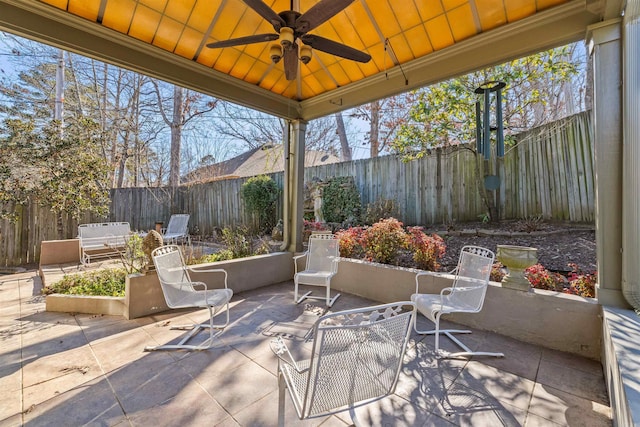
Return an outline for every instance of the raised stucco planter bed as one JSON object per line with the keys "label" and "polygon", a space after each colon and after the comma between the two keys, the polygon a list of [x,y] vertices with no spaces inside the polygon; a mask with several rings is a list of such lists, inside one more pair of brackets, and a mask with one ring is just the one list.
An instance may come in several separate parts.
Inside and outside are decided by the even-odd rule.
{"label": "raised stucco planter bed", "polygon": [[60,312],[96,314],[115,315],[123,315],[125,310],[125,297],[119,297],[94,296],[76,295],[51,294],[46,296],[46,311]]}
{"label": "raised stucco planter bed", "polygon": [[[577,296],[536,289],[525,292],[501,287],[500,283],[491,282],[487,292],[483,309],[479,314],[459,314],[449,315],[449,320],[475,328],[494,332],[520,340],[549,348],[576,354],[596,360],[600,360],[602,344],[602,331],[601,308],[596,300]],[[411,294],[415,292],[415,273],[420,270],[391,266],[341,257],[337,274],[332,281],[332,289],[343,292],[354,294],[383,303],[410,299]],[[429,273],[421,282],[421,293],[439,293],[443,288],[451,285],[453,276],[445,273]]]}

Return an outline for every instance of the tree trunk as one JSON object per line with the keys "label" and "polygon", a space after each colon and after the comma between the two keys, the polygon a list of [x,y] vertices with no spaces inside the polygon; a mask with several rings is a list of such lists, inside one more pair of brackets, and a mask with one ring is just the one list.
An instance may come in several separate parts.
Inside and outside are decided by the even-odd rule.
{"label": "tree trunk", "polygon": [[341,152],[342,161],[352,161],[352,152],[347,139],[345,127],[343,119],[341,112],[335,113],[337,132],[339,137]]}
{"label": "tree trunk", "polygon": [[380,111],[380,100],[371,103],[370,106],[371,117],[370,126],[370,157],[372,158],[377,157],[380,150],[379,143],[379,133]]}
{"label": "tree trunk", "polygon": [[177,187],[180,182],[180,155],[181,141],[182,121],[183,99],[183,88],[174,84],[173,113],[171,127],[170,169],[169,186],[173,188]]}

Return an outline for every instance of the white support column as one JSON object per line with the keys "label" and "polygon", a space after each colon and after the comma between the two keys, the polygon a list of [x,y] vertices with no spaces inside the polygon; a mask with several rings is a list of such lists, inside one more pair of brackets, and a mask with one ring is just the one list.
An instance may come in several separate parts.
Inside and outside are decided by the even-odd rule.
{"label": "white support column", "polygon": [[624,154],[623,175],[623,207],[622,211],[623,231],[622,282],[622,291],[626,301],[636,309],[640,309],[640,155],[640,4],[640,0],[627,0],[622,26],[623,32],[623,113],[623,150]]}
{"label": "white support column", "polygon": [[302,242],[303,220],[304,184],[305,130],[306,132],[306,122],[299,120],[289,122],[289,148],[286,159],[288,166],[285,170],[285,178],[287,189],[284,202],[285,204],[284,209],[288,213],[284,216],[288,219],[284,226],[289,228],[285,233],[288,243],[287,250],[293,252],[300,252],[303,248]]}
{"label": "white support column", "polygon": [[591,26],[588,32],[590,51],[593,63],[594,83],[594,161],[596,196],[595,204],[596,212],[596,233],[598,277],[597,298],[602,305],[627,306],[621,291],[622,255],[622,175],[623,155],[622,132],[622,66],[621,19],[614,19]]}

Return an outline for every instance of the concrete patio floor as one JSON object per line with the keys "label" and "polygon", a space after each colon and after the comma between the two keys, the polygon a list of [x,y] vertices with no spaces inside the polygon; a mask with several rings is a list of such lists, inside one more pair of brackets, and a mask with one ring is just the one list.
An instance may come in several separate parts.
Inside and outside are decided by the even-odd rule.
{"label": "concrete patio floor", "polygon": [[[269,348],[269,341],[275,336],[283,336],[297,357],[303,358],[310,351],[309,330],[325,307],[293,303],[293,283],[289,282],[234,295],[231,310],[231,325],[225,330],[217,347],[202,352],[143,352],[144,346],[177,341],[185,332],[168,328],[173,325],[207,320],[206,310],[166,312],[160,315],[128,321],[119,316],[54,313],[44,312],[44,297],[40,295],[41,282],[35,271],[0,277],[0,426],[79,426],[83,425],[126,426],[275,426],[277,418],[277,382],[275,374],[277,363]],[[357,410],[360,420],[367,425],[384,426],[499,426],[611,426],[611,415],[601,366],[598,362],[542,348],[483,331],[462,337],[470,347],[505,352],[505,359],[479,358],[470,360],[437,360],[433,352],[433,337],[413,335],[395,395]],[[292,403],[287,395],[286,425],[349,426],[348,413],[302,422],[297,419]],[[331,310],[335,311],[376,304],[358,297],[343,294]]]}

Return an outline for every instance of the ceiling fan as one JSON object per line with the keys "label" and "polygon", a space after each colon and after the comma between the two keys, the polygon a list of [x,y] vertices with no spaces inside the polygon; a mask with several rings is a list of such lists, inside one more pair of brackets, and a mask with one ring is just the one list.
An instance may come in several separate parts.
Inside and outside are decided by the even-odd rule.
{"label": "ceiling fan", "polygon": [[307,33],[341,12],[355,0],[322,0],[316,4],[303,14],[293,9],[293,0],[291,0],[291,10],[276,13],[261,0],[242,0],[247,6],[251,8],[271,24],[277,34],[271,33],[251,35],[207,44],[208,48],[221,48],[254,43],[279,41],[271,45],[269,50],[271,59],[274,63],[278,63],[283,57],[286,80],[295,80],[298,66],[297,59],[306,64],[312,59],[312,48],[327,53],[347,59],[364,63],[371,59],[370,55],[338,42],[319,36]]}

